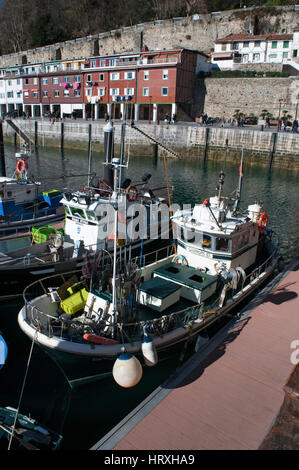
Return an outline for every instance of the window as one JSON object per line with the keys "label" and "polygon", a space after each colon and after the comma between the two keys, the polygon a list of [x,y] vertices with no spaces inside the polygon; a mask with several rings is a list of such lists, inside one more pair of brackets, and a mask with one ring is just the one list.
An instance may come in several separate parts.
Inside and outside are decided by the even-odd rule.
{"label": "window", "polygon": [[229,251],[229,239],[218,237],[216,237],[216,250],[219,251]]}
{"label": "window", "polygon": [[12,81],[10,80],[9,79],[7,83],[9,87],[10,86],[12,85]]}
{"label": "window", "polygon": [[48,91],[43,91],[43,97],[47,97],[48,95]]}
{"label": "window", "polygon": [[143,88],[143,96],[149,96],[149,88],[145,87],[147,88]]}
{"label": "window", "polygon": [[257,62],[260,61],[260,54],[258,53],[254,53],[253,56],[253,61]]}
{"label": "window", "polygon": [[77,83],[80,83],[81,79],[81,77],[79,76],[75,76],[74,80],[76,84]]}
{"label": "window", "polygon": [[92,76],[93,75],[89,74],[87,76],[87,82],[92,82]]}
{"label": "window", "polygon": [[74,90],[74,96],[76,97],[80,97],[80,90],[76,89],[78,90]]}
{"label": "window", "polygon": [[91,60],[90,63],[90,67],[96,67],[96,60]]}
{"label": "window", "polygon": [[144,80],[149,80],[149,71],[144,71]]}
{"label": "window", "polygon": [[105,94],[105,87],[102,87],[98,88],[98,96],[104,96]]}
{"label": "window", "polygon": [[227,45],[225,44],[221,44],[221,51],[226,51],[227,47]]}
{"label": "window", "polygon": [[87,88],[85,91],[86,93],[87,98],[88,96],[92,96],[92,89],[90,88]]}
{"label": "window", "polygon": [[104,81],[104,73],[99,73],[99,81]]}
{"label": "window", "polygon": [[163,70],[162,75],[163,80],[168,80],[168,70]]}
{"label": "window", "polygon": [[285,41],[283,41],[283,48],[289,48],[289,41],[287,40]]}
{"label": "window", "polygon": [[37,78],[33,78],[33,84],[36,85],[38,84],[38,79]]}
{"label": "window", "polygon": [[69,97],[69,90],[64,90],[63,93],[64,97]]}
{"label": "window", "polygon": [[109,59],[109,66],[115,66],[116,64],[116,59]]}
{"label": "window", "polygon": [[135,77],[135,72],[125,72],[125,79],[130,80],[134,79]]}
{"label": "window", "polygon": [[69,83],[69,77],[64,77],[63,80],[63,82]]}
{"label": "window", "polygon": [[203,248],[207,249],[211,249],[212,241],[212,240],[211,236],[208,235],[203,233],[202,243],[201,244]]}
{"label": "window", "polygon": [[249,54],[244,54],[243,57],[243,63],[248,63],[249,56],[247,55]]}
{"label": "window", "polygon": [[164,96],[168,96],[168,87],[162,87],[161,91],[161,95]]}
{"label": "window", "polygon": [[59,97],[59,90],[54,90],[54,97]]}
{"label": "window", "polygon": [[100,62],[100,67],[105,67],[106,63],[105,59],[101,59]]}
{"label": "window", "polygon": [[261,43],[261,41],[255,41],[254,44],[255,47],[260,47]]}
{"label": "window", "polygon": [[67,63],[67,70],[71,70],[71,63]]}
{"label": "window", "polygon": [[269,60],[276,59],[277,58],[277,54],[270,54],[269,56]]}
{"label": "window", "polygon": [[119,95],[119,88],[111,88],[110,91],[110,96],[115,96]]}
{"label": "window", "polygon": [[29,80],[27,77],[25,80],[24,78],[24,83],[27,84],[29,84]]}
{"label": "window", "polygon": [[232,48],[233,50],[237,50],[239,45],[237,42],[233,42],[232,44]]}
{"label": "window", "polygon": [[134,88],[125,88],[124,90],[124,94],[129,96],[133,96],[134,94]]}
{"label": "window", "polygon": [[118,72],[114,72],[110,74],[110,78],[112,81],[119,80],[120,78],[120,73]]}
{"label": "window", "polygon": [[48,79],[47,78],[43,78],[42,80],[42,84],[44,85],[48,85]]}
{"label": "window", "polygon": [[[38,92],[34,91],[33,94],[33,98],[38,98]],[[27,91],[27,95],[28,97],[28,93]]]}
{"label": "window", "polygon": [[23,96],[26,98],[30,97],[29,96],[29,92],[27,91],[23,93]]}
{"label": "window", "polygon": [[272,50],[273,49],[275,48],[276,50],[277,46],[277,41],[272,41],[271,46]]}
{"label": "window", "polygon": [[283,57],[284,59],[288,58],[288,52],[283,52]]}
{"label": "window", "polygon": [[59,81],[58,77],[53,77],[52,82],[54,84],[58,84],[59,82]]}
{"label": "window", "polygon": [[7,91],[7,98],[13,98],[14,94],[13,95],[13,91],[9,91],[8,93]]}
{"label": "window", "polygon": [[244,40],[243,45],[244,48],[248,48],[249,46],[249,41],[245,41]]}

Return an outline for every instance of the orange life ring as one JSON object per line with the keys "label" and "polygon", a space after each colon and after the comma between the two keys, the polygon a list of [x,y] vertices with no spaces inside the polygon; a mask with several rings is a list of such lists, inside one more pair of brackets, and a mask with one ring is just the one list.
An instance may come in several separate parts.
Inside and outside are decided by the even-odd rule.
{"label": "orange life ring", "polygon": [[258,223],[258,229],[260,233],[263,233],[265,230],[267,226],[268,222],[268,216],[266,212],[262,212],[264,213],[261,213]]}
{"label": "orange life ring", "polygon": [[28,166],[25,160],[23,158],[19,160],[18,160],[16,164],[16,169],[19,174],[21,174],[21,173],[26,171],[28,168]]}
{"label": "orange life ring", "polygon": [[102,196],[102,197],[106,196],[110,188],[110,187],[108,183],[105,179],[100,179],[97,184],[97,186],[98,190],[96,192]]}
{"label": "orange life ring", "polygon": [[135,186],[131,186],[130,184],[126,190],[127,195],[127,199],[131,202],[136,200],[138,193],[137,188]]}

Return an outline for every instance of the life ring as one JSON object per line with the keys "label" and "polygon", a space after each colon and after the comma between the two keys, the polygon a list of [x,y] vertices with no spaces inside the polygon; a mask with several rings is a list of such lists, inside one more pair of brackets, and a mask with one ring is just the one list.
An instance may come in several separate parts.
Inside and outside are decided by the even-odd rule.
{"label": "life ring", "polygon": [[97,184],[97,188],[98,188],[96,191],[99,195],[103,197],[106,196],[110,188],[109,184],[108,183],[105,179],[100,179]]}
{"label": "life ring", "polygon": [[130,184],[126,190],[127,198],[130,202],[135,201],[137,197],[138,193],[137,188],[135,186],[131,186]]}
{"label": "life ring", "polygon": [[180,263],[178,262],[181,261],[182,266],[188,266],[188,262],[185,256],[180,254],[175,256],[173,261],[176,263]]}
{"label": "life ring", "polygon": [[18,160],[16,164],[16,169],[19,174],[21,174],[23,172],[27,171],[28,167],[27,163],[23,158],[19,160]]}
{"label": "life ring", "polygon": [[263,233],[265,230],[267,226],[268,222],[268,216],[266,212],[262,212],[264,213],[261,213],[258,223],[258,229],[260,233]]}

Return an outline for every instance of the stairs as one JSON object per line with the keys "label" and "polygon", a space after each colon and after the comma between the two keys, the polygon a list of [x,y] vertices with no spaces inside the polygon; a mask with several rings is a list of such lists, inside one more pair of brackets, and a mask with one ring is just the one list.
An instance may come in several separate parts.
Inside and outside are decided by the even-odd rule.
{"label": "stairs", "polygon": [[33,146],[34,144],[34,142],[21,130],[20,126],[16,125],[11,119],[6,119],[5,122],[11,126],[15,131],[29,146]]}
{"label": "stairs", "polygon": [[156,144],[162,148],[167,152],[173,155],[178,158],[180,157],[180,155],[160,142],[153,137],[148,134],[133,124],[130,124],[131,128],[135,129],[137,131]]}

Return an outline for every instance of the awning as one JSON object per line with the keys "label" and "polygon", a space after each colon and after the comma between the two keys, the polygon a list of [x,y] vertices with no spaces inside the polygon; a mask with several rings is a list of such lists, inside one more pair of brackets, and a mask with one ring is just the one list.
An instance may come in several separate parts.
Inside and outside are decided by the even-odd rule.
{"label": "awning", "polygon": [[38,89],[33,89],[30,91],[34,92],[38,91]]}
{"label": "awning", "polygon": [[224,52],[222,53],[214,53],[212,54],[212,58],[226,58],[231,59],[233,55],[233,53],[228,53]]}

